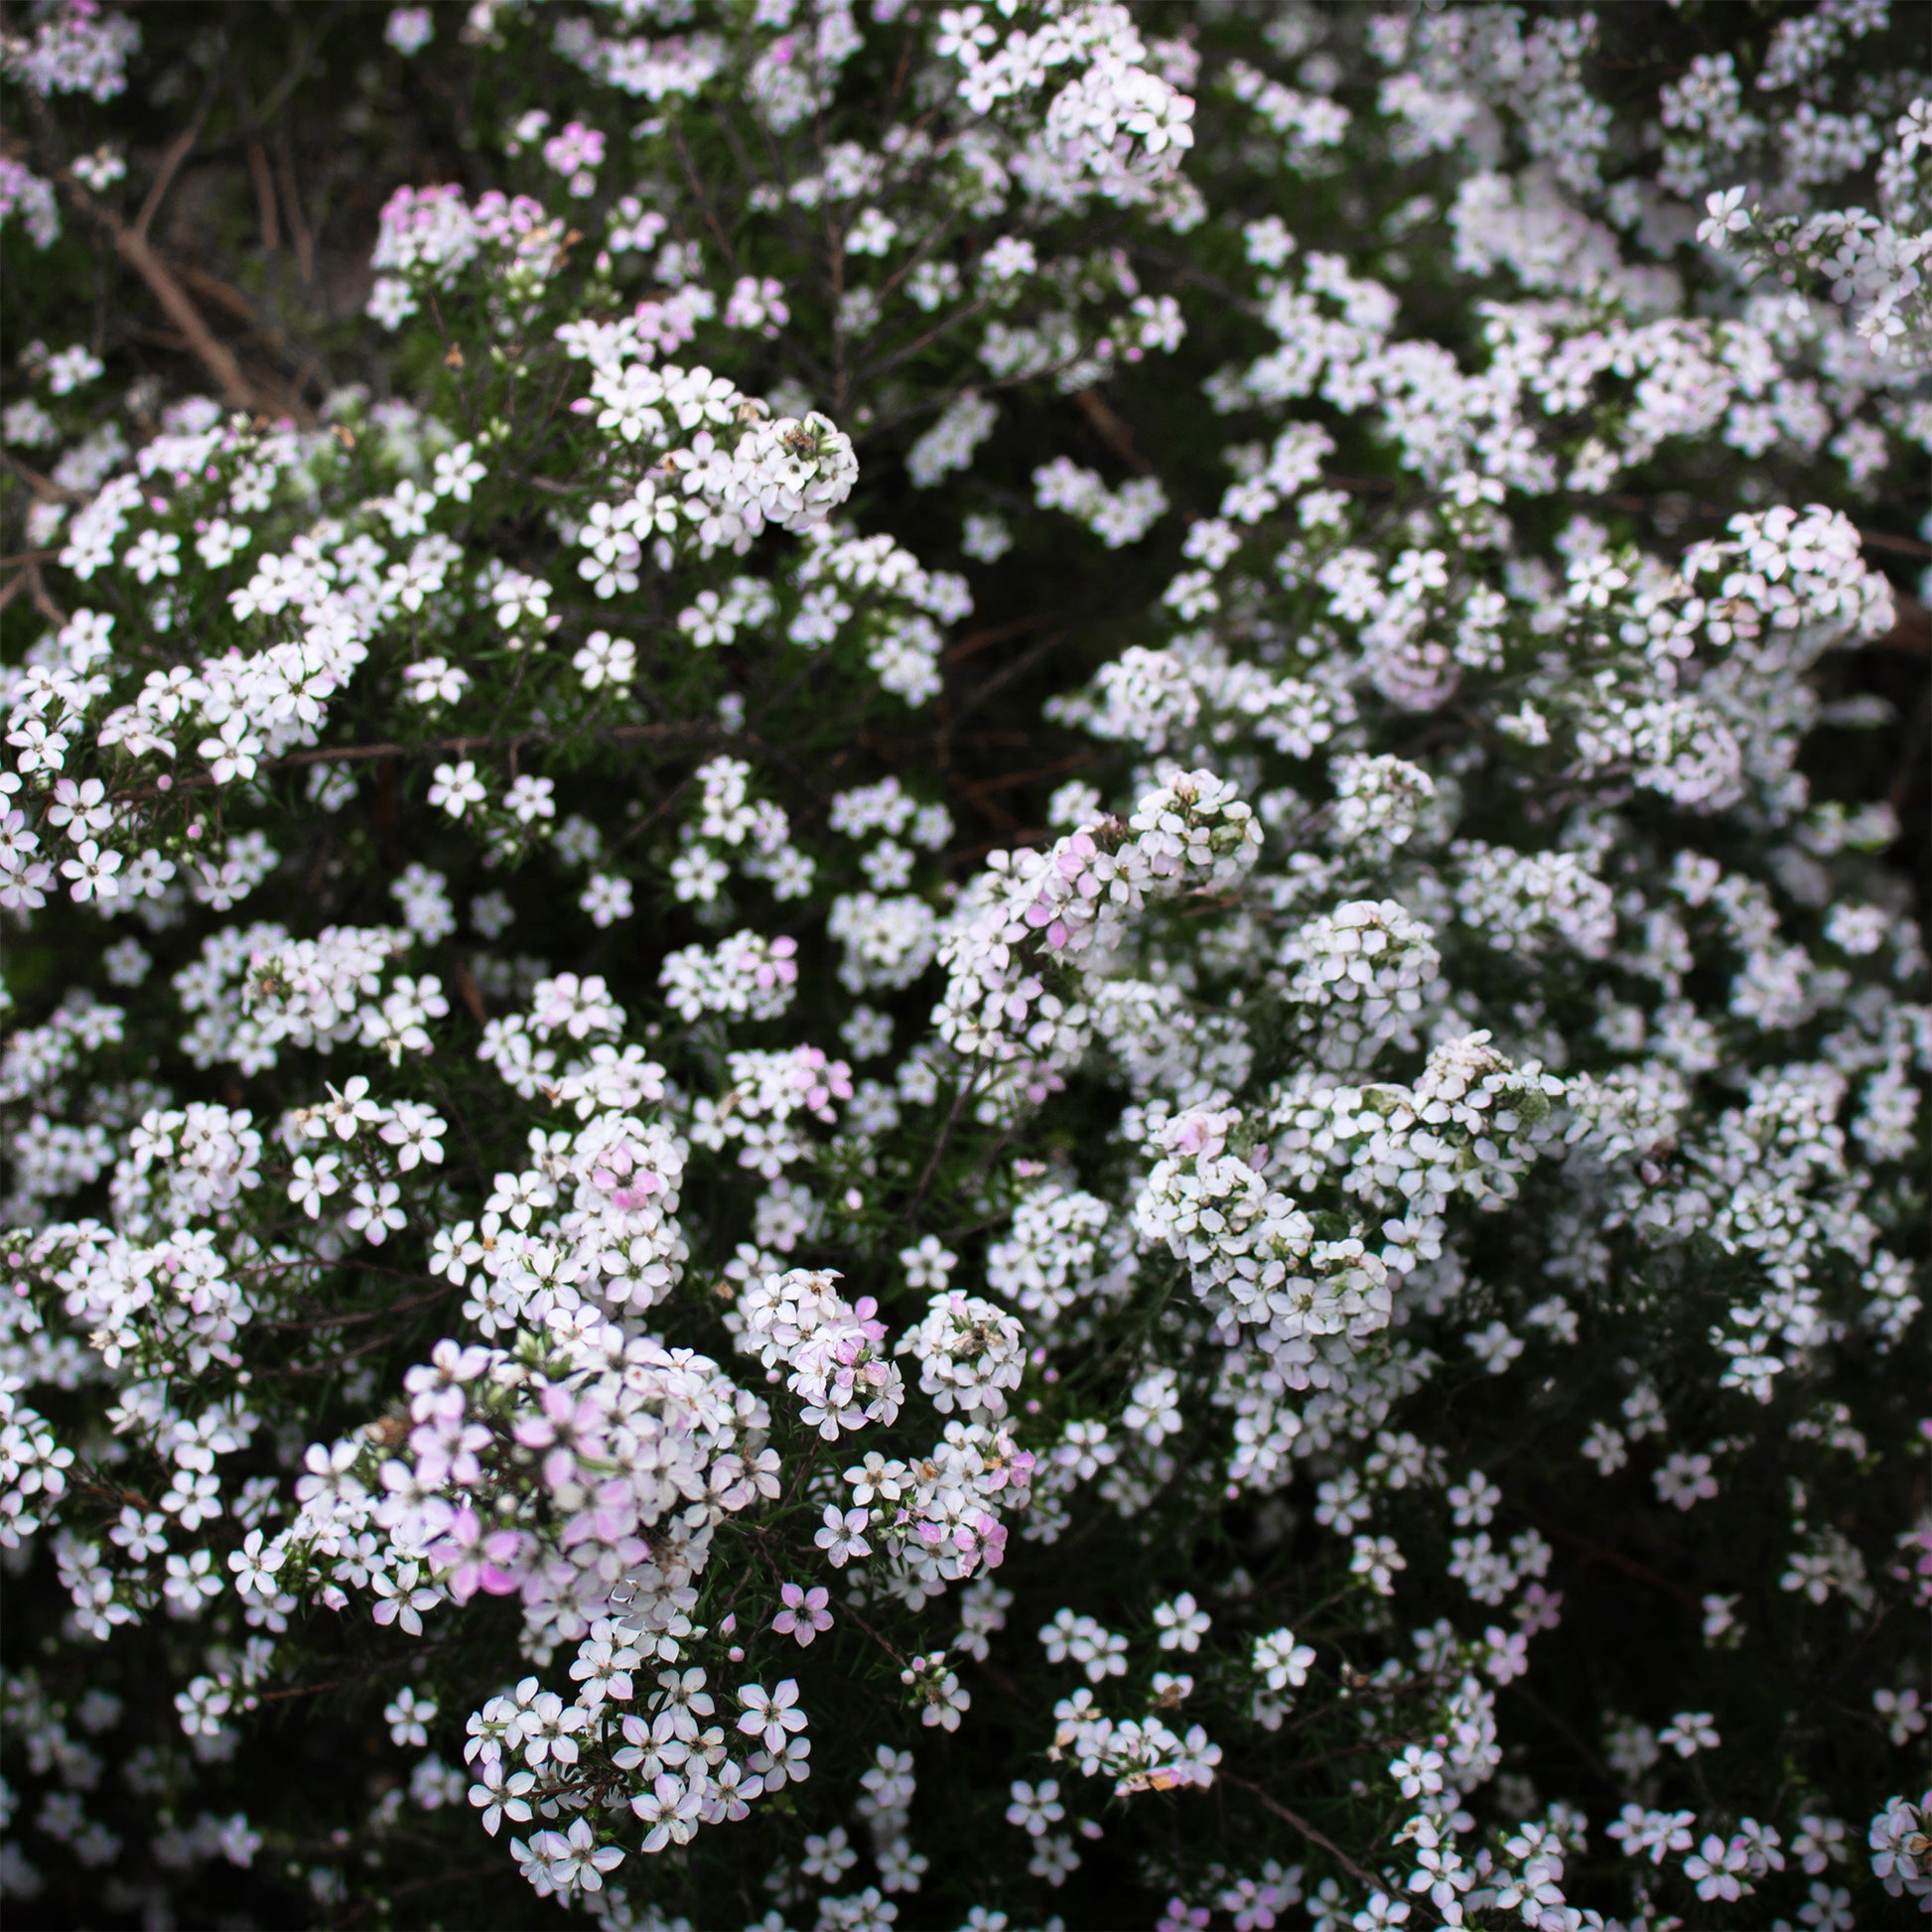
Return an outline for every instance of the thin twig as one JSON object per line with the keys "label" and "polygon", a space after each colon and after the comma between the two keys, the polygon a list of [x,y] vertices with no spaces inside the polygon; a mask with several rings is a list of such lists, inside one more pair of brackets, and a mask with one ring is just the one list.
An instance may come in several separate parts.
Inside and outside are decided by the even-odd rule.
{"label": "thin twig", "polygon": [[35,608],[57,627],[65,626],[69,618],[54,601],[47,590],[40,568],[41,553],[29,552],[16,560],[15,574],[0,592],[0,609],[9,604],[25,590]]}
{"label": "thin twig", "polygon": [[906,1664],[905,1656],[887,1638],[875,1629],[849,1602],[842,1606],[844,1614],[887,1652],[894,1662],[903,1669]]}
{"label": "thin twig", "polygon": [[1700,1600],[1693,1591],[1645,1564],[1616,1550],[1605,1547],[1549,1519],[1539,1511],[1529,1510],[1528,1514],[1536,1526],[1584,1553],[1586,1561],[1597,1561],[1618,1569],[1669,1594],[1693,1610],[1701,1608]]}
{"label": "thin twig", "polygon": [[283,207],[296,253],[299,272],[305,287],[314,283],[315,264],[313,239],[303,215],[286,129],[277,130],[276,161]]}
{"label": "thin twig", "polygon": [[1039,613],[974,630],[950,643],[943,654],[946,664],[955,664],[989,646],[1052,621],[1056,613]]}
{"label": "thin twig", "polygon": [[117,254],[144,280],[167,315],[184,336],[191,350],[214,378],[228,404],[253,411],[261,404],[232,351],[212,335],[201,313],[142,233],[124,223],[73,179],[69,171],[63,170],[60,179],[77,207],[107,234]]}
{"label": "thin twig", "polygon": [[[531,728],[499,738],[490,734],[468,734],[410,745],[392,741],[354,746],[312,748],[257,761],[257,772],[325,763],[345,763],[390,759],[419,759],[446,753],[461,756],[470,752],[551,742],[565,733],[547,728]],[[693,739],[767,749],[746,734],[732,734],[711,723],[699,722],[612,727],[597,735],[608,742],[670,741]],[[205,788],[217,782],[206,769],[173,778],[165,791]],[[115,794],[119,801],[139,801],[162,795],[163,787],[151,784]]]}
{"label": "thin twig", "polygon": [[205,104],[193,121],[164,152],[153,182],[133,224],[132,234],[144,243],[153,220],[182,164],[192,150],[206,118],[207,108]]}
{"label": "thin twig", "polygon": [[1221,1769],[1217,1774],[1219,1781],[1247,1792],[1311,1843],[1327,1853],[1352,1876],[1376,1892],[1387,1892],[1389,1884],[1352,1860],[1316,1828],[1283,1805],[1258,1785]]}
{"label": "thin twig", "polygon": [[444,1283],[428,1293],[371,1310],[358,1311],[307,1320],[256,1319],[253,1325],[259,1328],[278,1331],[303,1331],[358,1324],[425,1306],[442,1299],[452,1292],[454,1285]]}
{"label": "thin twig", "polygon": [[1054,632],[1031,647],[973,690],[960,704],[949,723],[949,731],[971,716],[1003,688],[1030,670],[1040,660],[1067,640],[1070,633],[1063,630]]}
{"label": "thin twig", "polygon": [[364,1668],[323,1683],[261,1694],[253,1698],[253,1707],[273,1702],[314,1695],[351,1683],[406,1667],[443,1646],[446,1638],[428,1642],[401,1656],[385,1657]]}
{"label": "thin twig", "polygon": [[948,1117],[934,1143],[909,1204],[900,1218],[908,1225],[913,1223],[923,1202],[939,1162],[968,1100],[976,1088],[980,1066],[975,1064],[966,1078],[961,1081]]}
{"label": "thin twig", "polygon": [[962,782],[959,788],[963,796],[976,797],[994,790],[1009,789],[1057,775],[1065,771],[1092,765],[1096,760],[1097,753],[1078,752],[1033,769]]}
{"label": "thin twig", "polygon": [[275,193],[266,152],[259,141],[250,141],[247,150],[247,159],[256,193],[263,247],[269,253],[275,253],[279,247],[279,227]]}
{"label": "thin twig", "polygon": [[0,451],[0,456],[29,486],[37,500],[81,503],[90,500],[86,492],[65,488],[27,464],[11,451]]}
{"label": "thin twig", "polygon": [[1082,411],[1095,431],[1113,454],[1138,474],[1145,475],[1152,473],[1153,466],[1135,447],[1131,427],[1108,403],[1096,387],[1089,386],[1074,393],[1072,400]]}
{"label": "thin twig", "polygon": [[697,203],[706,224],[718,242],[728,265],[736,272],[738,265],[738,257],[710,200],[705,194],[687,146],[674,121],[671,127],[671,137],[694,199]]}

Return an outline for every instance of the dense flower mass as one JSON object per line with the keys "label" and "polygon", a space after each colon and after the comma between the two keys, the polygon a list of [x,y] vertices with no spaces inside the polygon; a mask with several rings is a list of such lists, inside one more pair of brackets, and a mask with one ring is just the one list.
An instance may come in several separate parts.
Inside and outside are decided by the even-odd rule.
{"label": "dense flower mass", "polygon": [[1932,407],[1932,70],[1897,0],[1325,7],[1311,0],[536,0],[241,14],[40,0],[0,22],[7,325],[0,561],[0,1896],[18,1924],[553,1924],[566,1911],[614,1932],[1528,1927],[1537,1932],[1906,1926],[1932,1911],[1925,1100],[1932,1069],[1920,761],[1891,778],[1899,715],[1924,717]]}

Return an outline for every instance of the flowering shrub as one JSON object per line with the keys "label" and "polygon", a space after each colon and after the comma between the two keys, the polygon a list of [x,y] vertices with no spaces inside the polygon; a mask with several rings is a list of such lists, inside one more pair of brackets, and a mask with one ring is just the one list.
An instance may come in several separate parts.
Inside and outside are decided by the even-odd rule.
{"label": "flowering shrub", "polygon": [[[0,897],[8,932],[0,1528],[8,1594],[0,1891],[46,1923],[550,1923],[565,1908],[610,1928],[1627,1926],[1883,1926],[1932,1909],[1923,1634],[1932,1571],[1923,1477],[1927,966],[1861,669],[1910,644],[1932,344],[1924,286],[1932,77],[1882,0],[1729,12],[1121,6],[1113,0],[639,0],[296,19],[295,58],[170,15],[64,0],[11,18],[0,51],[21,137],[0,167],[11,293]],[[377,197],[331,228],[296,175],[288,126],[323,111]],[[233,287],[158,209],[228,206]]]}

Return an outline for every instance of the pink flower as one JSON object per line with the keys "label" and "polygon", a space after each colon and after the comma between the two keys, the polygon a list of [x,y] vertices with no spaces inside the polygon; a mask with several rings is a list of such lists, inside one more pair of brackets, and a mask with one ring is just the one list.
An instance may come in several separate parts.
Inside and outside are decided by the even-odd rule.
{"label": "pink flower", "polygon": [[1070,881],[1079,879],[1085,869],[1085,860],[1096,853],[1097,848],[1088,833],[1079,832],[1066,841],[1056,861],[1056,865],[1061,875]]}
{"label": "pink flower", "polygon": [[454,1512],[446,1533],[429,1551],[432,1562],[449,1573],[442,1580],[452,1598],[460,1604],[468,1601],[480,1588],[492,1595],[509,1594],[519,1587],[518,1569],[524,1561],[526,1540],[521,1532],[507,1528],[485,1533],[474,1509],[467,1505]]}
{"label": "pink flower", "polygon": [[852,1099],[853,1089],[850,1065],[842,1060],[830,1062],[820,1048],[800,1047],[796,1052],[790,1078],[794,1086],[803,1092],[805,1107],[824,1121],[831,1122],[830,1101]]}
{"label": "pink flower", "polygon": [[782,1607],[773,1619],[772,1629],[780,1635],[792,1635],[801,1646],[808,1646],[819,1632],[832,1627],[833,1619],[828,1607],[829,1593],[824,1587],[815,1587],[808,1590],[797,1585],[787,1583],[781,1588]]}
{"label": "pink flower", "polygon": [[606,149],[606,136],[601,132],[574,120],[543,145],[543,155],[547,164],[559,174],[572,174],[582,169],[594,169],[603,163]]}
{"label": "pink flower", "polygon": [[604,1162],[593,1170],[591,1178],[596,1186],[610,1193],[614,1206],[623,1211],[633,1211],[645,1205],[652,1194],[664,1190],[662,1177],[639,1165],[637,1153],[626,1143],[621,1142],[606,1152]]}
{"label": "pink flower", "polygon": [[634,1542],[640,1550],[644,1547],[631,1536],[637,1521],[636,1500],[628,1484],[621,1478],[613,1477],[597,1486],[590,1506],[569,1519],[561,1539],[563,1548],[570,1549],[587,1540],[594,1540],[606,1546],[621,1549]]}
{"label": "pink flower", "polygon": [[608,1415],[593,1396],[574,1397],[569,1390],[552,1385],[540,1392],[540,1413],[519,1419],[512,1430],[516,1440],[526,1448],[551,1448],[543,1462],[544,1481],[552,1488],[560,1487],[577,1475],[577,1449],[595,1454],[603,1451],[603,1432]]}

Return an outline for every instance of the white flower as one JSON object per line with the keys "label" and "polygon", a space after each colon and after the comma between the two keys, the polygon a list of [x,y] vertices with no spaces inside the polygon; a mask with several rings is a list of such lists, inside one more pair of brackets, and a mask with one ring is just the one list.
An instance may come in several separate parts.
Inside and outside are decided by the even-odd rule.
{"label": "white flower", "polygon": [[142,533],[122,561],[143,585],[153,582],[157,576],[174,577],[180,574],[180,537],[150,530]]}
{"label": "white flower", "polygon": [[210,760],[210,771],[216,783],[225,785],[239,779],[245,780],[254,776],[258,761],[265,750],[265,742],[253,729],[245,715],[239,711],[231,713],[223,722],[218,735],[203,740],[199,747],[200,756]]}
{"label": "white flower", "polygon": [[578,902],[599,928],[606,927],[630,916],[633,910],[633,891],[630,881],[621,877],[594,873]]}
{"label": "white flower", "polygon": [[797,1707],[798,1688],[795,1680],[784,1679],[770,1692],[756,1684],[741,1686],[738,1695],[742,1710],[737,1728],[743,1733],[759,1739],[766,1750],[776,1755],[786,1751],[788,1735],[803,1731],[807,1722],[805,1713]]}
{"label": "white flower", "polygon": [[428,1742],[427,1727],[438,1716],[438,1707],[434,1701],[425,1699],[411,1687],[405,1685],[384,1709],[383,1717],[395,1744],[423,1746]]}
{"label": "white flower", "polygon": [[1720,1486],[1713,1472],[1712,1458],[1706,1454],[1681,1451],[1672,1452],[1654,1473],[1653,1479],[1660,1500],[1671,1503],[1681,1510],[1688,1510],[1699,1502],[1716,1497],[1720,1492]]}
{"label": "white flower", "polygon": [[245,526],[234,524],[222,517],[214,517],[196,539],[196,551],[211,569],[221,568],[252,540],[250,530]]}
{"label": "white flower", "polygon": [[199,1549],[186,1556],[171,1554],[166,1557],[162,1589],[175,1614],[186,1617],[198,1616],[204,1604],[219,1594],[223,1586],[212,1570],[212,1555],[207,1549]]}
{"label": "white flower", "polygon": [[324,1138],[331,1130],[345,1142],[354,1139],[365,1125],[376,1123],[384,1117],[384,1108],[369,1096],[369,1081],[362,1075],[351,1075],[339,1090],[332,1085],[326,1087],[328,1101],[307,1113],[304,1130],[313,1138]]}
{"label": "white flower", "polygon": [[235,1574],[235,1587],[244,1600],[251,1597],[265,1601],[273,1598],[279,1587],[278,1577],[279,1563],[283,1553],[279,1544],[264,1547],[264,1533],[259,1528],[248,1531],[240,1549],[230,1553],[227,1559],[228,1568]]}
{"label": "white flower", "polygon": [[592,1827],[588,1819],[576,1819],[565,1834],[548,1833],[540,1836],[562,1842],[553,1853],[552,1879],[563,1892],[575,1887],[594,1893],[603,1887],[603,1874],[621,1863],[624,1855],[620,1846],[596,1846]]}
{"label": "white flower", "polygon": [[1400,1553],[1393,1538],[1358,1536],[1353,1539],[1353,1551],[1350,1564],[1351,1574],[1365,1577],[1375,1593],[1386,1596],[1394,1594],[1394,1574],[1407,1567],[1407,1561]]}
{"label": "white flower", "polygon": [[473,761],[466,759],[456,763],[442,763],[435,766],[434,779],[428,794],[428,803],[442,807],[453,819],[462,819],[470,807],[483,802],[487,793]]}
{"label": "white flower", "polygon": [[580,674],[587,690],[596,690],[608,683],[614,686],[627,685],[636,673],[635,646],[625,639],[616,638],[604,630],[595,630],[575,654],[572,663]]}
{"label": "white flower", "polygon": [[1255,1639],[1252,1655],[1253,1667],[1264,1679],[1271,1691],[1277,1692],[1305,1685],[1316,1654],[1311,1646],[1298,1643],[1292,1631],[1284,1628]]}
{"label": "white flower", "polygon": [[448,1133],[448,1124],[430,1108],[417,1102],[403,1101],[396,1104],[389,1119],[379,1129],[380,1140],[397,1150],[397,1168],[407,1173],[423,1162],[440,1165],[444,1158],[442,1137]]}
{"label": "white flower", "polygon": [[482,1809],[482,1822],[486,1832],[495,1836],[505,1815],[513,1822],[526,1822],[533,1816],[528,1795],[536,1784],[535,1774],[527,1770],[510,1771],[499,1757],[483,1758],[477,1768],[478,1782],[470,1787],[467,1798],[471,1804]]}
{"label": "white flower", "polygon": [[1159,1633],[1159,1645],[1164,1651],[1176,1649],[1191,1654],[1199,1649],[1201,1639],[1210,1627],[1210,1617],[1198,1607],[1191,1593],[1183,1591],[1172,1601],[1156,1604],[1153,1614]]}
{"label": "white flower", "polygon": [[1710,1712],[1682,1712],[1675,1715],[1669,1725],[1658,1732],[1659,1741],[1672,1747],[1682,1756],[1688,1758],[1703,1749],[1716,1748],[1721,1741]]}
{"label": "white flower", "polygon": [[1720,248],[1724,248],[1727,236],[1742,232],[1751,225],[1752,213],[1742,206],[1746,193],[1743,186],[1734,186],[1728,189],[1707,195],[1705,205],[1707,212],[1697,229],[1698,242]]}
{"label": "white flower", "polygon": [[1007,1822],[1037,1838],[1042,1836],[1065,1817],[1065,1808],[1059,1801],[1059,1787],[1057,1781],[1048,1779],[1035,1786],[1023,1780],[1012,1781],[1010,1788],[1011,1800],[1006,1813]]}
{"label": "white flower", "polygon": [[944,1290],[949,1276],[958,1261],[958,1256],[944,1247],[937,1237],[927,1234],[914,1246],[901,1249],[898,1254],[899,1263],[906,1273],[907,1287],[916,1290]]}
{"label": "white flower", "polygon": [[551,590],[547,583],[511,569],[503,573],[490,588],[489,594],[495,605],[497,623],[505,630],[514,629],[526,617],[541,624],[546,621]]}
{"label": "white flower", "polygon": [[861,255],[885,256],[898,232],[898,224],[877,207],[866,207],[846,234],[845,247],[848,252]]}
{"label": "white flower", "polygon": [[522,824],[531,824],[539,819],[554,817],[556,808],[554,797],[554,780],[525,773],[517,776],[503,795],[503,807]]}
{"label": "white flower", "polygon": [[1872,1704],[1880,1719],[1886,1724],[1890,1740],[1895,1747],[1903,1747],[1918,1733],[1926,1728],[1928,1720],[1917,1689],[1909,1688],[1897,1692],[1882,1687],[1872,1693]]}
{"label": "white flower", "polygon": [[311,1219],[318,1218],[322,1201],[340,1190],[342,1183],[339,1177],[340,1156],[326,1154],[313,1161],[307,1156],[296,1157],[288,1192],[289,1199],[302,1208]]}
{"label": "white flower", "polygon": [[850,1560],[870,1554],[872,1546],[866,1541],[865,1532],[870,1526],[870,1514],[866,1509],[855,1507],[842,1512],[833,1504],[824,1506],[823,1524],[815,1534],[815,1542],[835,1568],[841,1568]]}
{"label": "white flower", "polygon": [[391,1181],[372,1182],[362,1179],[354,1184],[353,1203],[345,1217],[347,1226],[354,1231],[360,1231],[371,1245],[381,1245],[388,1233],[402,1229],[406,1224],[406,1217],[398,1204],[400,1191],[398,1183]]}
{"label": "white flower", "polygon": [[81,843],[75,856],[63,862],[62,873],[74,882],[70,889],[70,896],[75,901],[84,902],[93,897],[104,901],[120,896],[120,882],[116,877],[122,865],[122,855],[114,850],[103,851],[93,839]]}
{"label": "white flower", "polygon": [[460,503],[469,503],[474,486],[488,475],[485,466],[476,459],[474,445],[466,440],[437,455],[433,465],[432,488],[437,497],[449,497]]}

